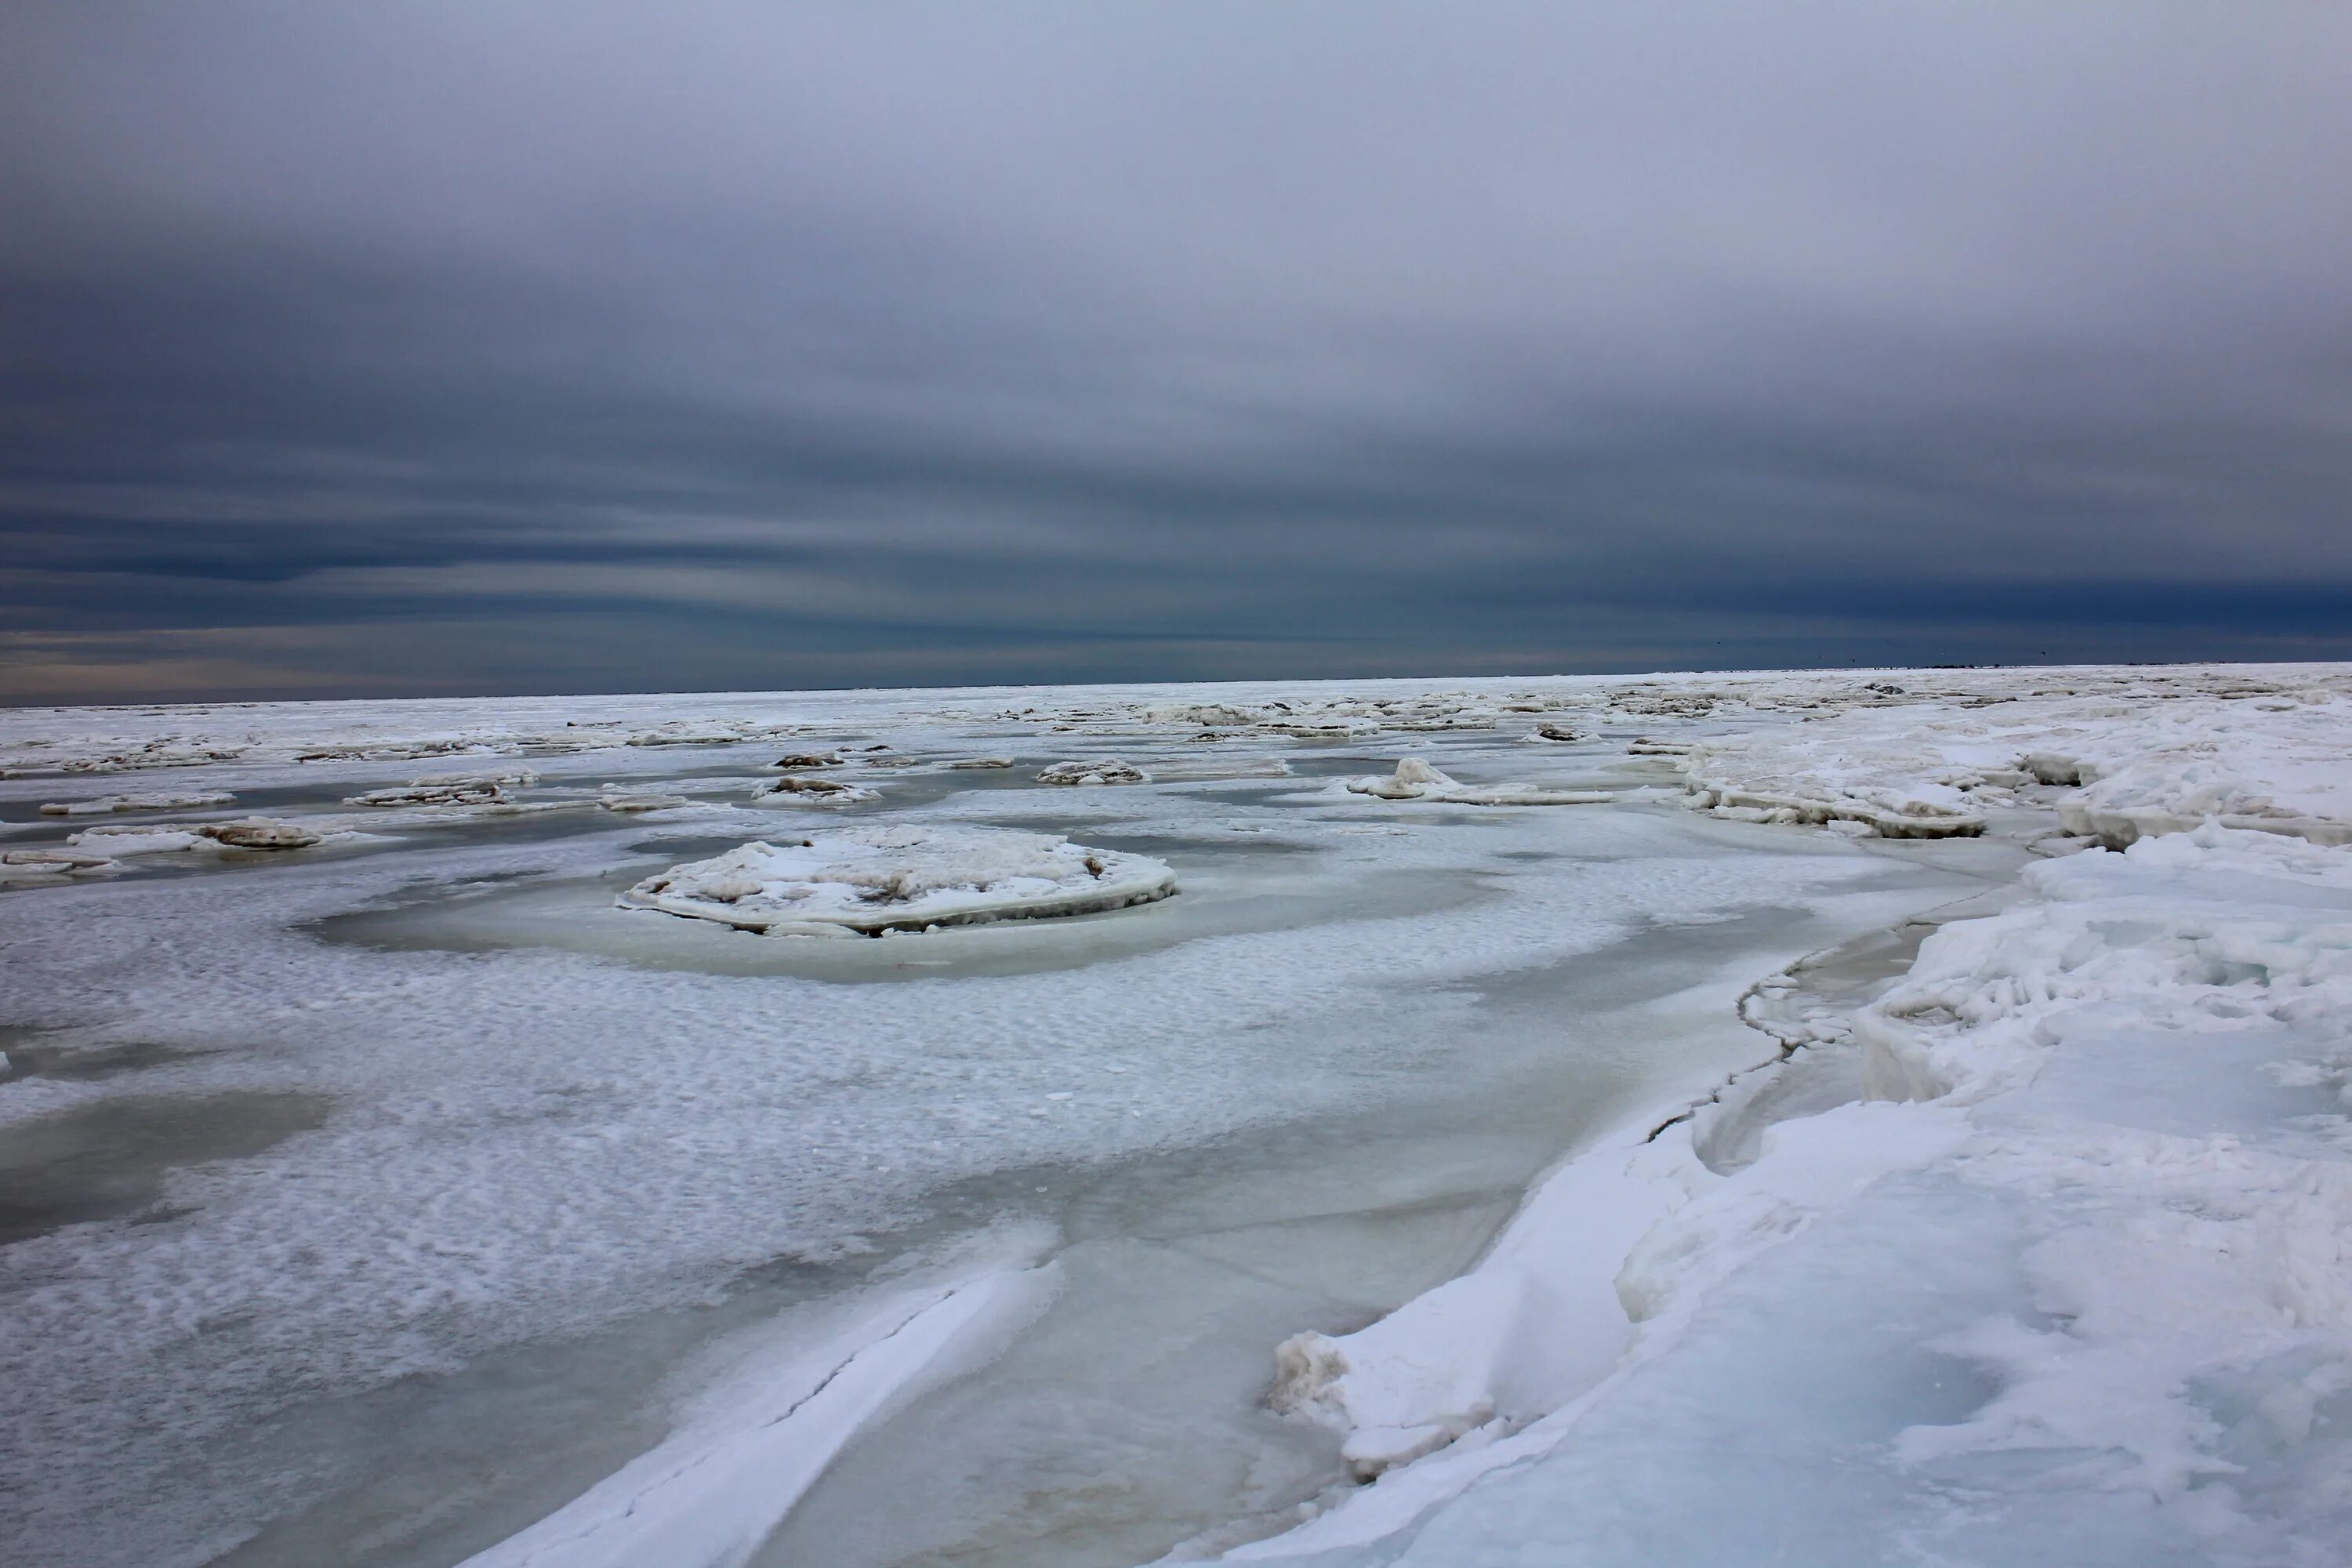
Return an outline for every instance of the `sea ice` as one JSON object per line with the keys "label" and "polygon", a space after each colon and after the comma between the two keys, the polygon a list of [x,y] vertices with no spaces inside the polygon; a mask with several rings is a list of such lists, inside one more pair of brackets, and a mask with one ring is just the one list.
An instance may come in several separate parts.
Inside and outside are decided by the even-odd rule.
{"label": "sea ice", "polygon": [[[0,728],[16,847],[0,858],[15,1069],[0,1105],[12,1157],[76,1119],[226,1091],[300,1092],[334,1109],[253,1159],[206,1160],[170,1173],[156,1207],[0,1247],[0,1554],[35,1567],[456,1561],[551,1512],[534,1541],[592,1523],[620,1560],[762,1552],[821,1510],[827,1477],[764,1547],[751,1542],[829,1456],[864,1468],[834,1511],[929,1507],[973,1430],[1010,1439],[971,1463],[1035,1551],[924,1537],[936,1556],[1081,1562],[1105,1515],[1219,1549],[1297,1515],[1320,1486],[1374,1476],[1297,1533],[1234,1551],[1321,1568],[1399,1563],[2334,1565],[2352,1535],[2351,680],[2326,666],[1771,674],[13,710]],[[1303,742],[1447,731],[1434,754],[1475,779],[1526,768],[1520,721],[1644,739],[1591,763],[1622,805],[1565,814],[1368,809],[1360,796],[1248,784],[1136,791],[1072,805],[1025,779],[949,773],[908,781],[892,816],[917,835],[1068,826],[1105,844],[1136,844],[1182,870],[1188,895],[1167,910],[916,942],[738,944],[609,909],[613,889],[662,861],[711,854],[741,806],[708,800],[676,818],[617,819],[751,786],[717,752],[888,735],[875,755],[987,761],[1094,746],[1141,773],[1247,780]],[[1295,1153],[1268,1258],[1315,1280],[1243,1332],[1172,1299],[1160,1336],[1136,1335],[1116,1293],[1192,1278],[1133,1258],[1209,1257],[1234,1217],[1209,1202],[1100,1251],[1108,1281],[1078,1354],[1025,1361],[1026,1425],[924,1396],[924,1423],[799,1424],[812,1413],[913,1388],[780,1342],[680,1416],[667,1443],[631,1392],[593,1394],[549,1373],[519,1397],[518,1366],[570,1366],[568,1348],[642,1331],[655,1347],[781,1281],[842,1289],[828,1269],[907,1236],[1033,1201],[1076,1236],[1100,1206],[1064,1204],[1073,1173],[1170,1152],[1214,1163],[1239,1130]],[[1208,1498],[1265,1513],[1229,1531],[1150,1479],[1244,1428],[1116,1409],[1075,1387],[1103,1359],[1181,1367],[1186,1336],[1238,1337],[1233,1421],[1295,1438],[1316,1478],[1268,1489],[1264,1467]],[[269,808],[291,834],[396,833],[376,854],[277,856],[267,878],[228,871],[223,824],[102,824],[47,846],[45,780],[132,768],[185,768]],[[1528,1151],[1428,1273],[1391,1291],[1359,1288],[1372,1244],[1295,1240],[1427,1175],[1515,1117]],[[811,816],[807,842],[681,867],[688,913],[872,911],[868,870]],[[1947,921],[1907,973],[1826,1015],[1798,964],[1821,909],[1841,903],[1845,932],[1918,913],[1983,879],[2019,901]],[[377,816],[305,815],[387,776],[384,759],[547,769],[562,809],[388,805]],[[1714,954],[1687,1037],[1650,1000],[1618,1005],[1610,986]],[[932,911],[982,894],[968,857],[897,886]],[[328,934],[388,910],[436,934],[404,946]],[[518,1476],[498,1451],[607,1444],[588,1460]],[[596,928],[599,946],[499,927],[499,910]],[[887,1445],[927,1433],[919,1497]],[[1576,1145],[1476,1257],[1528,1174]],[[1204,732],[1226,768],[1162,765]],[[475,1427],[488,1458],[451,1468],[448,1437]],[[1255,1405],[1278,1345],[1286,1419]],[[141,875],[142,854],[186,853],[179,875]]]}

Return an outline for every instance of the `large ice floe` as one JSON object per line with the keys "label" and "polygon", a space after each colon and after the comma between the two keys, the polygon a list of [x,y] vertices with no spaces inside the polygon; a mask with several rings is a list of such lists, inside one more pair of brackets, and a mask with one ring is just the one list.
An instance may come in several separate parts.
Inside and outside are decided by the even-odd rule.
{"label": "large ice floe", "polygon": [[[15,1568],[901,1564],[1088,1568],[1207,1558],[1308,1564],[2335,1568],[2352,1539],[2352,671],[2310,667],[1891,671],[151,707],[0,715],[0,1558]],[[781,773],[859,792],[855,816],[771,810],[835,792],[745,797]],[[736,942],[719,929],[929,933],[884,942]],[[861,760],[916,760],[875,793]],[[1414,809],[1578,801],[1580,811]]]}
{"label": "large ice floe", "polygon": [[784,845],[751,842],[714,858],[681,865],[646,879],[621,896],[622,906],[697,918],[774,935],[887,934],[1013,920],[1065,917],[1126,908],[1167,898],[1177,890],[1176,876],[1166,864],[1148,857],[1087,847],[1058,837],[988,828],[885,826],[835,832]]}

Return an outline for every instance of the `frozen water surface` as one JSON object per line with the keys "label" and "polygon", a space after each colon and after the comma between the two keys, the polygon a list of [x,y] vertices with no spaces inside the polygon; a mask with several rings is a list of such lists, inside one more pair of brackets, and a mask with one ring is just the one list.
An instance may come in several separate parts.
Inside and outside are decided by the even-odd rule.
{"label": "frozen water surface", "polygon": [[[53,847],[92,824],[161,829],[263,815],[321,837],[289,851],[127,852],[93,876],[30,875],[1,891],[0,1261],[0,1552],[17,1564],[1129,1564],[1171,1552],[1325,1562],[2326,1562],[2333,1418],[2352,1390],[2334,1224],[2346,1050],[2336,996],[2340,800],[2320,760],[2346,702],[2339,671],[2284,668],[1787,676],[193,707],[11,714],[0,733],[0,848]],[[1169,866],[1176,896],[1085,916],[843,940],[766,936],[614,905],[647,875],[758,840],[840,827],[1043,833]],[[2106,1275],[2238,1288],[2104,1240],[2095,1215],[2137,1200],[2123,1168],[2171,1172],[2134,1246],[2184,1215],[2277,1239],[2289,1328],[2222,1310],[2151,1326],[2097,1292]],[[781,758],[830,752],[879,799],[820,813],[754,800]],[[1451,787],[1397,800],[1348,791],[1411,760]],[[1317,1352],[1277,1415],[1275,1348],[1299,1336]],[[507,801],[442,799],[435,779],[495,776]],[[1040,784],[1072,758],[1150,783]]]}

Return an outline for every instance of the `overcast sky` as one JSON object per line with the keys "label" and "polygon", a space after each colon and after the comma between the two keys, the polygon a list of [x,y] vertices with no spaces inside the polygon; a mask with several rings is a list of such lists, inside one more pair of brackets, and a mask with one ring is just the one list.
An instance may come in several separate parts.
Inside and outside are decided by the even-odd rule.
{"label": "overcast sky", "polygon": [[2336,5],[1550,4],[367,5],[13,0],[0,11],[0,700],[638,689],[2122,658],[2352,657],[2352,8]]}

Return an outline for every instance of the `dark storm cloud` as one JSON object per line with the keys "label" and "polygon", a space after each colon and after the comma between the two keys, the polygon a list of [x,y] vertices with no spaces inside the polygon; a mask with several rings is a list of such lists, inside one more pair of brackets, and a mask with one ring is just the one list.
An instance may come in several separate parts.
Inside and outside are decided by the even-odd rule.
{"label": "dark storm cloud", "polygon": [[542,689],[2069,658],[2352,655],[2352,22],[2343,11],[1890,6],[303,6],[18,5],[0,20],[0,698],[128,697],[199,690]]}

